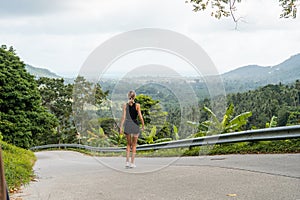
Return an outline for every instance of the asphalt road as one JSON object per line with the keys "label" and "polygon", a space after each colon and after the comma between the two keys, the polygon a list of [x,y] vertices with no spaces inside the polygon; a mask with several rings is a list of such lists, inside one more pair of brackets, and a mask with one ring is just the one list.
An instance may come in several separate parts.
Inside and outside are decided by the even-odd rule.
{"label": "asphalt road", "polygon": [[136,158],[137,169],[124,169],[125,161],[123,157],[103,158],[88,156],[75,152],[57,151],[46,151],[36,153],[38,159],[34,167],[37,180],[23,188],[23,192],[13,196],[20,197],[24,200],[107,200],[144,200],[149,199],[154,200],[159,199],[185,200],[183,199],[208,200],[210,199],[215,200],[237,199],[246,200],[300,200],[300,154],[254,155],[237,155],[167,158]]}

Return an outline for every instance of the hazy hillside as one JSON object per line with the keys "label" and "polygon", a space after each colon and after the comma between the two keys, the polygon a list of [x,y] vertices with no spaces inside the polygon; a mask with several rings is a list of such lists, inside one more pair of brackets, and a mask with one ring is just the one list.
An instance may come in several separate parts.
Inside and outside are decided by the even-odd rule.
{"label": "hazy hillside", "polygon": [[27,63],[25,67],[28,72],[33,75],[37,77],[37,78],[41,77],[58,78],[62,78],[62,77],[52,72],[47,69],[34,67],[30,65],[29,66]]}
{"label": "hazy hillside", "polygon": [[[251,90],[270,84],[277,84],[280,82],[284,84],[292,83],[300,78],[300,54],[297,54],[277,65],[273,66],[266,66],[250,65],[239,68],[226,73],[222,74],[222,76],[227,93],[233,93],[246,91]],[[28,72],[34,75],[38,78],[39,77],[62,78],[62,77],[46,69],[34,67],[26,64],[26,68]],[[111,86],[106,89],[111,89],[112,80],[107,80],[102,83],[105,89],[107,84]],[[199,83],[194,83],[192,87],[197,88],[205,88],[205,85],[200,85],[206,83]],[[64,78],[66,83],[72,83],[75,79]],[[155,76],[156,72],[157,71],[153,68],[149,68]],[[137,74],[142,75],[144,68]],[[146,81],[144,76],[142,77],[143,81]],[[163,71],[160,67],[160,72]],[[158,75],[164,75],[163,74]]]}
{"label": "hazy hillside", "polygon": [[54,78],[63,78],[66,84],[67,83],[73,83],[74,79],[75,78],[65,78],[54,73],[47,69],[42,68],[34,67],[30,65],[26,64],[25,68],[29,73],[33,75],[37,78],[43,77]]}
{"label": "hazy hillside", "polygon": [[296,54],[278,65],[265,67],[256,65],[251,65],[242,67],[231,71],[222,75],[225,85],[227,92],[235,92],[240,91],[238,92],[254,89],[258,87],[263,86],[269,84],[277,84],[280,82],[286,84],[293,83],[295,80],[300,79],[300,54]]}

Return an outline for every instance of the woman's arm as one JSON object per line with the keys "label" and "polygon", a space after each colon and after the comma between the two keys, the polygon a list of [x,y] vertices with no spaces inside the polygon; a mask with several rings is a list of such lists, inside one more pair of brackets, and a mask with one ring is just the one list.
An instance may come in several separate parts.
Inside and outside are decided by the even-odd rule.
{"label": "woman's arm", "polygon": [[123,107],[123,112],[121,120],[120,127],[119,126],[120,130],[120,134],[123,134],[123,127],[126,116],[126,104],[124,104]]}
{"label": "woman's arm", "polygon": [[140,104],[136,104],[136,110],[137,108],[139,118],[142,124],[142,129],[144,132],[144,122],[140,107]]}

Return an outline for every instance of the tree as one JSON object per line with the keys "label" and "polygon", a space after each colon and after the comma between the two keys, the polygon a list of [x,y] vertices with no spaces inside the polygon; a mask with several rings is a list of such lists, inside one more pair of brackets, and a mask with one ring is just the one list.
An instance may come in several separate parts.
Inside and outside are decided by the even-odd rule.
{"label": "tree", "polygon": [[173,138],[174,140],[178,140],[179,139],[178,130],[178,129],[174,124],[172,128],[173,128]]}
{"label": "tree", "polygon": [[289,122],[290,115],[294,112],[299,112],[300,103],[299,101],[300,88],[296,80],[295,84],[284,85],[279,83],[278,85],[267,85],[258,89],[236,94],[227,94],[227,102],[232,102],[235,106],[235,112],[240,113],[245,112],[251,110],[253,114],[249,119],[246,128],[249,129],[253,127],[258,128],[265,128],[266,124],[273,116],[277,116],[277,126],[283,126],[290,125],[290,123],[296,123],[296,119]]}
{"label": "tree", "polygon": [[238,115],[234,117],[234,106],[233,104],[229,104],[223,117],[222,121],[221,121],[217,118],[216,114],[211,111],[208,107],[204,106],[204,110],[209,114],[210,118],[210,120],[205,121],[201,123],[189,122],[187,123],[194,125],[198,125],[199,127],[199,132],[193,135],[195,137],[200,137],[206,135],[212,135],[216,134],[227,133],[236,131],[240,131],[242,130],[242,126],[246,124],[248,120],[249,117],[252,116],[252,112],[245,112]]}
{"label": "tree", "polygon": [[[162,139],[157,137],[157,133],[161,131],[161,137],[168,135],[167,137],[169,138],[170,132],[166,126],[166,117],[168,113],[163,111],[161,105],[160,105],[158,100],[154,100],[149,96],[142,94],[136,96],[136,101],[141,104],[140,105],[142,114],[144,118],[144,121],[146,126],[144,131],[141,135],[141,137],[145,139],[147,143],[152,142],[156,139]],[[153,132],[155,129],[155,135]]]}
{"label": "tree", "polygon": [[113,130],[117,130],[118,126],[116,122],[113,118],[99,118],[98,121],[98,125],[99,123],[100,127],[102,127],[105,133],[105,134],[110,135],[114,134]]}
{"label": "tree", "polygon": [[287,123],[288,127],[290,125],[299,125],[300,123],[300,108],[298,111],[290,112],[289,117]]}
{"label": "tree", "polygon": [[[240,19],[235,17],[234,13],[236,10],[236,3],[240,3],[243,1],[241,0],[187,0],[186,3],[190,2],[193,6],[193,11],[197,12],[206,10],[210,6],[212,10],[210,15],[218,19],[222,17],[227,17],[231,16],[234,22],[237,23]],[[280,14],[280,18],[296,18],[297,12],[297,4],[300,0],[279,0],[279,4],[282,8],[282,13]]]}
{"label": "tree", "polygon": [[0,132],[2,132],[3,140],[7,142],[23,148],[28,148],[34,145],[43,144],[45,140],[54,133],[54,129],[57,125],[57,120],[54,115],[46,111],[42,105],[41,96],[38,90],[36,82],[33,76],[28,73],[25,69],[25,65],[15,53],[12,47],[7,50],[5,45],[0,48],[0,117],[1,121],[0,126]]}
{"label": "tree", "polygon": [[83,77],[82,76],[78,76],[75,80],[74,82],[74,86],[72,98],[73,100],[73,106],[72,104],[74,118],[76,127],[78,132],[83,136],[87,134],[87,130],[89,129],[89,124],[90,120],[95,118],[96,116],[97,118],[97,111],[101,103],[105,100],[106,100],[108,93],[108,91],[104,92],[102,91],[101,87],[98,83],[94,84],[88,81]]}
{"label": "tree", "polygon": [[155,105],[159,103],[159,101],[158,100],[154,100],[149,96],[142,94],[136,96],[136,102],[140,104],[141,110],[141,112],[143,116],[145,124],[151,123],[151,118],[150,116],[151,110]]}
{"label": "tree", "polygon": [[266,123],[266,128],[270,128],[278,126],[277,125],[277,120],[276,122],[277,118],[276,116],[272,116],[271,120],[269,120],[271,121]]}
{"label": "tree", "polygon": [[152,144],[154,143],[154,139],[156,135],[157,131],[157,130],[156,126],[152,126],[151,130],[148,132],[142,132],[143,139],[140,140],[144,140],[144,143],[148,144]]}
{"label": "tree", "polygon": [[126,146],[126,139],[124,135],[125,134],[119,134],[119,131],[113,130],[112,129],[112,134],[109,135],[109,140],[110,144],[112,144],[118,146]]}
{"label": "tree", "polygon": [[299,0],[279,0],[280,4],[281,7],[282,5],[282,12],[280,16],[282,18],[288,18],[293,17],[291,18],[296,18],[297,14],[297,2],[299,2]]}
{"label": "tree", "polygon": [[58,79],[43,77],[37,80],[39,91],[42,97],[42,105],[50,112],[56,116],[59,121],[59,125],[56,128],[56,134],[50,139],[49,139],[48,143],[73,143],[76,139],[76,135],[77,133],[72,115],[72,98],[73,84],[64,84],[64,79]]}
{"label": "tree", "polygon": [[109,139],[108,141],[108,137],[104,132],[104,131],[100,126],[98,129],[94,129],[94,128],[90,131],[91,130],[87,130],[87,136],[89,136],[85,139],[87,140],[86,143],[87,144],[91,146],[103,147],[107,147],[110,146]]}
{"label": "tree", "polygon": [[159,130],[158,131],[156,137],[157,135],[157,139],[167,138],[171,138],[171,134],[170,125],[167,121],[165,121],[162,128]]}

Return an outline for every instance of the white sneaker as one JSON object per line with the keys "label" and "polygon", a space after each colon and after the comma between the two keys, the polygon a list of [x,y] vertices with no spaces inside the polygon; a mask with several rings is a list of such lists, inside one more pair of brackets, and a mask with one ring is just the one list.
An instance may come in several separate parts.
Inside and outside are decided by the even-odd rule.
{"label": "white sneaker", "polygon": [[134,163],[130,163],[130,168],[136,168],[136,165]]}
{"label": "white sneaker", "polygon": [[130,167],[130,163],[128,162],[126,162],[125,168],[129,168]]}

